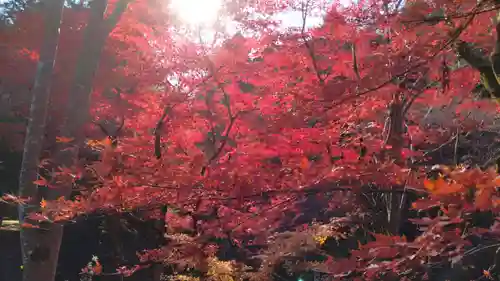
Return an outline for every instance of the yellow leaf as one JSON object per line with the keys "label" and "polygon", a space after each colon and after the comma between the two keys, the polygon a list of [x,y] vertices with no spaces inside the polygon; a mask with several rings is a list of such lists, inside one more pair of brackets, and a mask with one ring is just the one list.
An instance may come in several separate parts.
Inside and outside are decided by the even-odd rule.
{"label": "yellow leaf", "polygon": [[328,236],[315,236],[314,239],[317,243],[321,246],[325,243],[328,238]]}
{"label": "yellow leaf", "polygon": [[42,198],[41,203],[40,201],[40,206],[42,209],[46,208],[47,202],[46,204],[46,200]]}

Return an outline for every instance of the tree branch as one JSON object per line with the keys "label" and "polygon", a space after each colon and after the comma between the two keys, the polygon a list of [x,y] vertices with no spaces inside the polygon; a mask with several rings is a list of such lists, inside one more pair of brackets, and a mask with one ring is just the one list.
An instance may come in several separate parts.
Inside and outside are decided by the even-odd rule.
{"label": "tree branch", "polygon": [[108,36],[116,26],[121,18],[123,14],[126,10],[128,6],[128,4],[132,2],[134,0],[119,0],[116,4],[115,8],[110,16],[106,19],[104,23],[105,27],[105,32],[104,36]]}
{"label": "tree branch", "polygon": [[[176,106],[182,103],[182,101],[171,106],[165,106],[164,110],[162,114],[157,122],[155,127],[154,130],[154,138],[155,136],[154,142],[155,158],[160,159],[162,155],[161,152],[161,130],[166,118],[172,111]],[[204,84],[211,78],[213,74],[211,74],[206,77],[200,82],[193,87],[190,91],[185,94],[185,96],[189,96],[200,86]],[[170,84],[168,81],[167,82]]]}
{"label": "tree branch", "polygon": [[414,70],[427,64],[431,60],[433,59],[444,50],[453,44],[458,38],[461,34],[471,23],[475,16],[477,12],[474,12],[481,6],[482,2],[479,2],[476,6],[471,14],[470,18],[462,25],[452,32],[449,39],[445,41],[443,45],[436,51],[426,60],[418,63],[395,75],[390,78],[377,86],[373,87],[361,92],[354,95],[348,96],[333,104],[325,107],[326,111],[330,110],[350,100],[366,95],[370,93],[378,90],[386,86],[391,83],[397,78],[407,74]]}
{"label": "tree branch", "polygon": [[463,13],[456,13],[451,15],[443,16],[439,16],[425,17],[421,19],[416,20],[412,20],[402,21],[403,24],[409,24],[413,23],[417,24],[430,23],[435,23],[443,21],[447,21],[451,19],[455,19],[464,18],[471,16],[473,14],[477,15],[493,11],[500,9],[500,5],[494,5],[496,6],[475,12]]}
{"label": "tree branch", "polygon": [[318,79],[321,86],[325,85],[325,79],[321,76],[316,58],[314,48],[312,44],[313,43],[309,43],[305,35],[305,31],[307,15],[308,7],[310,2],[307,0],[306,3],[302,3],[302,21],[301,36],[308,51],[308,53],[311,59],[316,76]]}

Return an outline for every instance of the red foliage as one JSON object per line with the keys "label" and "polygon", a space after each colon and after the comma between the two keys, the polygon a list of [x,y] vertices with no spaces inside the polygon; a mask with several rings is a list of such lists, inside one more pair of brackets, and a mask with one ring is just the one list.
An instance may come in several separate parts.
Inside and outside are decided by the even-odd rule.
{"label": "red foliage", "polygon": [[[406,1],[404,10],[388,11],[380,1],[360,1],[345,10],[331,4],[321,26],[308,30],[271,30],[272,21],[253,19],[234,3],[226,7],[248,33],[251,29],[261,32],[254,36],[232,35],[214,48],[179,37],[179,31],[158,6],[147,1],[133,2],[109,37],[94,83],[92,113],[95,120],[125,117],[125,125],[117,149],[104,143],[99,161],[61,169],[60,173],[70,173],[79,194],[72,200],[47,201],[40,215],[54,221],[63,221],[94,212],[154,211],[164,206],[171,208],[164,218],[168,225],[166,233],[195,232],[192,236],[179,238],[161,249],[146,253],[143,258],[199,267],[204,254],[194,254],[208,246],[205,236],[226,237],[241,248],[253,243],[267,243],[267,237],[276,233],[290,212],[299,212],[297,202],[304,194],[315,193],[326,203],[328,211],[337,210],[344,200],[344,216],[362,217],[362,207],[353,199],[364,184],[376,184],[382,194],[399,184],[426,198],[413,203],[413,208],[424,209],[440,206],[443,215],[414,220],[425,227],[423,233],[411,242],[395,233],[390,235],[374,234],[374,240],[353,250],[349,259],[332,259],[324,263],[329,274],[339,277],[358,272],[366,281],[384,271],[405,276],[410,268],[422,267],[426,262],[441,262],[462,257],[469,236],[481,232],[472,228],[459,232],[463,214],[477,210],[498,212],[497,173],[472,169],[446,171],[446,177],[424,180],[424,171],[380,157],[383,152],[396,150],[387,141],[386,110],[396,92],[413,102],[406,115],[406,131],[400,143],[402,148],[395,157],[406,163],[423,157],[409,145],[441,142],[458,130],[467,131],[480,123],[468,114],[480,104],[470,94],[478,79],[475,69],[457,67],[450,34],[463,23],[460,39],[491,50],[490,19],[495,12],[483,12],[470,23],[466,14],[476,10],[477,1],[436,1]],[[0,73],[12,87],[29,84],[40,38],[36,37],[39,18],[36,13],[22,12],[16,23],[17,28],[0,33],[2,41],[9,42],[8,51],[2,52]],[[86,18],[86,10],[66,9],[55,75],[54,105],[63,107]],[[424,123],[431,109],[446,108],[454,98],[461,101],[453,110],[443,110],[439,128],[430,129]],[[441,19],[431,24],[421,20],[442,5],[447,15],[454,15],[452,25]],[[453,65],[448,82],[444,85],[442,66],[443,56]],[[260,4],[254,9],[266,14],[284,9]],[[394,82],[403,78],[417,80],[412,86]],[[483,103],[482,113],[494,112],[494,105]],[[50,182],[42,178],[37,184],[49,186],[68,183]],[[93,177],[95,181],[90,190],[80,183]],[[8,67],[14,63],[23,70],[14,72]],[[155,158],[155,149],[161,149],[161,158]],[[138,268],[120,270],[128,275]],[[151,133],[156,128],[160,143]],[[175,247],[175,256],[168,256]],[[390,1],[392,6],[401,1]]]}

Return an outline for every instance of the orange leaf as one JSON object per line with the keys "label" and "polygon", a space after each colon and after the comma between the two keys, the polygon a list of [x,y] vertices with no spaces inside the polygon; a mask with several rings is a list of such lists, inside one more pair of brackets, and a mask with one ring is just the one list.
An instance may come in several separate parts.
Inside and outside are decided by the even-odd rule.
{"label": "orange leaf", "polygon": [[309,168],[310,167],[310,163],[307,157],[302,157],[300,166],[301,168],[301,169],[305,170]]}
{"label": "orange leaf", "polygon": [[424,186],[427,190],[432,191],[436,190],[435,189],[435,181],[430,179],[424,179]]}
{"label": "orange leaf", "polygon": [[474,206],[480,210],[488,210],[492,205],[492,199],[491,201],[492,195],[492,189],[486,188],[485,189],[481,189],[477,191],[477,193]]}
{"label": "orange leaf", "polygon": [[56,142],[63,143],[68,143],[74,140],[74,138],[60,137],[56,137]]}
{"label": "orange leaf", "polygon": [[23,228],[39,228],[39,226],[28,223],[22,223],[21,226]]}
{"label": "orange leaf", "polygon": [[487,270],[483,270],[483,273],[484,277],[489,278],[487,279],[493,280],[493,277],[492,277],[490,272]]}
{"label": "orange leaf", "polygon": [[492,201],[493,205],[495,208],[499,206],[500,206],[500,199],[496,199]]}
{"label": "orange leaf", "polygon": [[104,146],[109,147],[113,146],[112,145],[112,140],[110,138],[106,138],[101,141],[101,142]]}
{"label": "orange leaf", "polygon": [[101,142],[96,140],[87,140],[86,143],[88,146],[93,147],[101,145]]}
{"label": "orange leaf", "polygon": [[464,186],[460,184],[454,183],[447,183],[446,181],[442,180],[442,182],[439,182],[436,189],[433,193],[437,195],[448,195],[460,192],[464,190]]}
{"label": "orange leaf", "polygon": [[433,183],[435,184],[435,188],[438,189],[445,188],[448,184],[443,178],[439,178]]}
{"label": "orange leaf", "polygon": [[42,199],[40,203],[40,207],[43,209],[46,208],[47,204],[45,199]]}
{"label": "orange leaf", "polygon": [[445,180],[442,178],[438,178],[437,180],[427,179],[424,180],[424,186],[427,190],[433,194],[438,195],[447,195],[459,192],[463,190],[464,186],[460,184],[454,183],[450,183]]}
{"label": "orange leaf", "polygon": [[102,266],[99,261],[94,262],[96,263],[94,267],[93,266],[93,271],[96,275],[100,275],[102,272]]}
{"label": "orange leaf", "polygon": [[47,181],[48,180],[42,177],[39,178],[39,179],[33,182],[35,184],[41,186],[49,186],[49,182]]}

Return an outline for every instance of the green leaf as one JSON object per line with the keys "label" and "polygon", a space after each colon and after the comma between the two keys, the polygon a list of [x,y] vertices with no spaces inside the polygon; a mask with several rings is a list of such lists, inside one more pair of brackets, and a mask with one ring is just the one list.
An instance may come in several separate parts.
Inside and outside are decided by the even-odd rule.
{"label": "green leaf", "polygon": [[208,91],[207,90],[206,98],[208,101],[212,100],[215,94],[216,90],[216,88],[214,88],[212,89]]}
{"label": "green leaf", "polygon": [[432,88],[440,88],[442,83],[439,81],[431,81],[427,86],[427,87]]}
{"label": "green leaf", "polygon": [[426,22],[430,25],[434,25],[438,23],[439,23],[440,19],[441,19],[445,16],[445,12],[443,8],[440,8],[433,11],[425,17]]}
{"label": "green leaf", "polygon": [[205,142],[196,142],[195,145],[197,148],[203,151],[203,150],[205,146]]}
{"label": "green leaf", "polygon": [[171,205],[170,204],[168,211],[175,214],[178,213],[180,213],[180,209]]}
{"label": "green leaf", "polygon": [[214,128],[215,137],[221,136],[225,130],[225,125],[223,124],[216,124]]}
{"label": "green leaf", "polygon": [[282,161],[281,161],[280,157],[276,156],[274,157],[273,157],[268,160],[271,164],[278,165],[282,165]]}
{"label": "green leaf", "polygon": [[0,116],[0,123],[25,123],[26,121],[26,119],[21,117],[9,116]]}
{"label": "green leaf", "polygon": [[166,213],[167,212],[169,208],[168,207],[170,206],[167,205],[165,205],[161,207],[161,212]]}
{"label": "green leaf", "polygon": [[359,157],[365,157],[367,153],[367,147],[365,146],[361,146],[363,147],[360,147],[359,153]]}
{"label": "green leaf", "polygon": [[315,155],[308,155],[307,157],[309,161],[311,161],[315,162],[321,160],[322,156],[318,154],[319,155],[313,154]]}
{"label": "green leaf", "polygon": [[222,99],[221,99],[220,103],[227,107],[231,106],[230,105],[230,99],[229,95],[225,94],[224,95]]}
{"label": "green leaf", "polygon": [[238,81],[238,83],[240,90],[244,93],[252,93],[255,88],[255,86],[253,84],[242,81]]}
{"label": "green leaf", "polygon": [[212,134],[214,133],[210,132],[208,133],[207,134],[207,139],[204,140],[206,141],[194,143],[196,144],[194,145],[199,149],[204,152],[206,158],[210,158],[214,155],[215,151],[215,148],[213,143],[212,143],[208,134]]}
{"label": "green leaf", "polygon": [[[209,131],[208,133],[207,131],[206,138],[205,142],[208,144],[208,143],[212,144],[212,141],[216,141],[218,137],[218,133],[214,131]],[[215,131],[215,128],[214,129]]]}
{"label": "green leaf", "polygon": [[330,65],[328,68],[321,70],[320,70],[317,72],[321,75],[330,75],[332,70],[332,68]]}
{"label": "green leaf", "polygon": [[210,110],[200,110],[198,111],[196,112],[205,118],[208,118],[212,117],[213,114],[212,113]]}
{"label": "green leaf", "polygon": [[342,159],[344,157],[341,155],[337,156],[331,156],[330,159],[331,162],[335,162]]}
{"label": "green leaf", "polygon": [[319,121],[320,123],[320,119],[315,117],[311,117],[308,121],[307,119],[308,126],[311,128],[313,128]]}
{"label": "green leaf", "polygon": [[227,145],[232,146],[230,147],[236,148],[237,146],[237,144],[235,140],[231,138],[227,137],[226,140]]}

